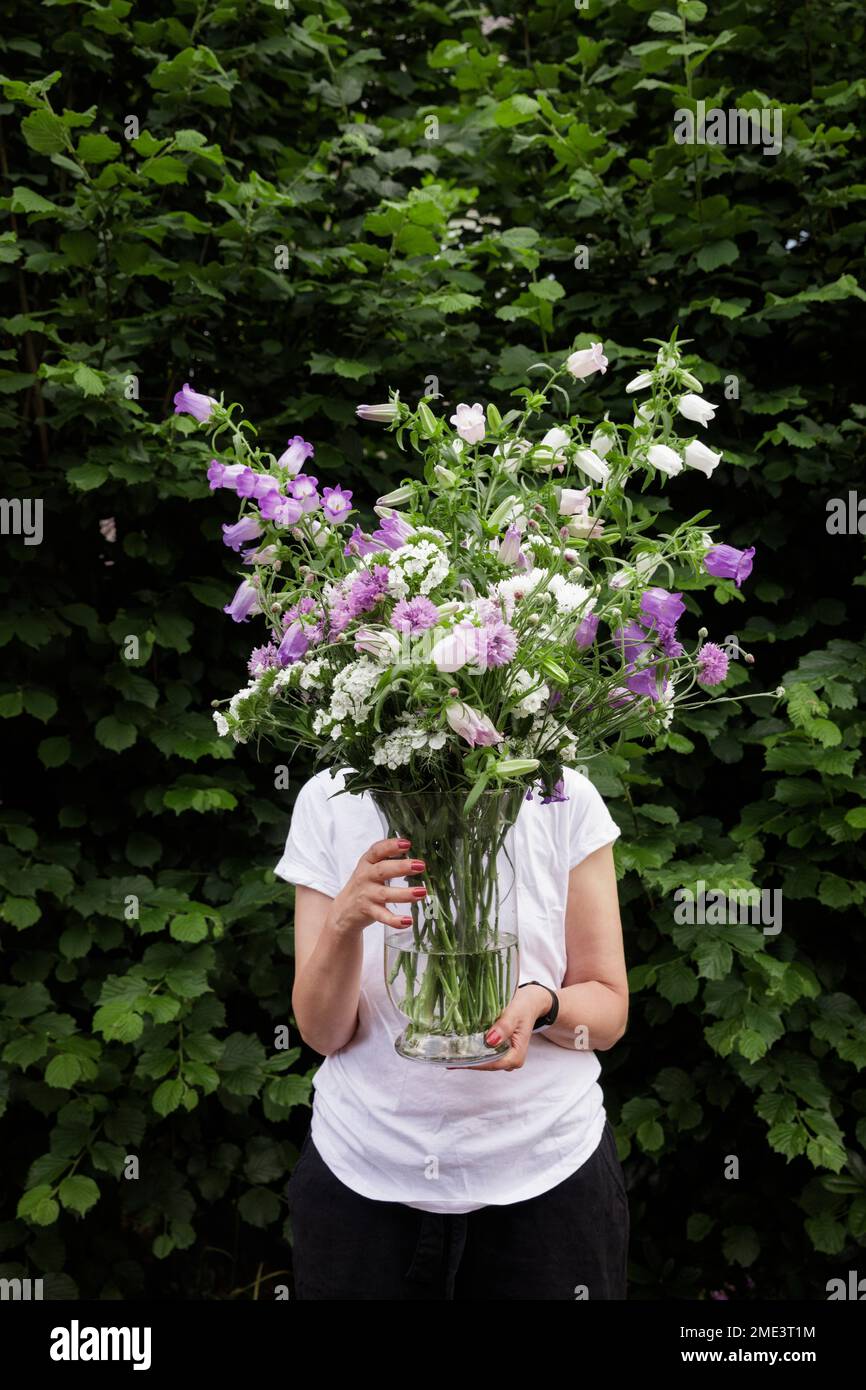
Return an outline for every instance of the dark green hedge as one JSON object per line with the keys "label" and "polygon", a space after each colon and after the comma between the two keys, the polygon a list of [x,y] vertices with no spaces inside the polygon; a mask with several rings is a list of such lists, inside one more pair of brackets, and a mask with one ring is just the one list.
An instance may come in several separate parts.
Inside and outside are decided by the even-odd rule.
{"label": "dark green hedge", "polygon": [[[857,488],[863,445],[863,289],[862,9],[851,0],[822,4],[627,0],[534,0],[491,29],[480,12],[457,4],[179,2],[140,10],[124,0],[25,3],[4,6],[0,268],[7,306],[0,366],[5,498],[44,500],[43,543],[4,533],[1,714],[10,721],[2,806],[2,1199],[0,1275],[45,1273],[53,1295],[271,1297],[290,1263],[283,1188],[306,1124],[314,1057],[300,1046],[290,1016],[292,893],[271,876],[303,767],[281,765],[217,742],[208,704],[239,685],[249,637],[220,613],[234,582],[218,533],[229,506],[207,496],[204,447],[191,420],[170,415],[180,384],[242,401],[274,449],[296,431],[315,441],[317,474],[372,500],[402,468],[379,434],[355,430],[354,405],[396,388],[413,401],[436,380],[444,401],[507,398],[533,360],[603,337],[612,366],[588,408],[619,400],[633,353],[678,323],[718,412],[714,437],[726,459],[711,481],[684,476],[656,504],[673,521],[709,503],[729,543],[757,545],[755,576],[738,596],[719,585],[718,629],[756,657],[735,662],[731,690],[788,688],[786,719],[735,702],[697,715],[656,751],[625,745],[608,756],[598,781],[623,829],[621,892],[635,992],[629,1034],[605,1059],[605,1089],[632,1191],[634,1296],[825,1297],[826,1280],[856,1265],[866,1233],[866,1042],[862,1023],[865,812],[861,536],[828,530],[827,502]],[[675,923],[674,890],[702,879],[710,887],[782,890],[783,930]],[[700,98],[709,106],[781,109],[784,149],[675,143],[675,112]]]}

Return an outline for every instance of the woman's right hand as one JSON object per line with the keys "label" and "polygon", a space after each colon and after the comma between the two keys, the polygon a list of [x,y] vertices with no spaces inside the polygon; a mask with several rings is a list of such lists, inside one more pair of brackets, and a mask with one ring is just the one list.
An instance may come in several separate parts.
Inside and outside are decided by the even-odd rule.
{"label": "woman's right hand", "polygon": [[340,932],[354,933],[361,931],[374,922],[404,929],[412,924],[412,916],[399,916],[388,910],[387,903],[418,902],[427,896],[426,887],[385,888],[391,879],[423,873],[426,866],[422,860],[394,857],[410,849],[411,842],[404,839],[391,838],[375,841],[361,858],[346,885],[334,899],[330,915],[333,926]]}

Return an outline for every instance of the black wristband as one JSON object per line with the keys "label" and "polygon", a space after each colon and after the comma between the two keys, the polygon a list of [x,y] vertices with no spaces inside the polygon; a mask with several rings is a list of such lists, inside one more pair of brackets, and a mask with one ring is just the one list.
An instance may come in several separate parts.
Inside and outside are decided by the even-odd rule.
{"label": "black wristband", "polygon": [[559,1003],[558,996],[553,989],[535,980],[525,982],[518,988],[522,988],[530,984],[535,984],[545,989],[550,993],[552,1002],[551,1008],[546,1015],[539,1017],[533,1026],[533,1031],[544,1026],[547,1026],[555,1022],[559,1011]]}

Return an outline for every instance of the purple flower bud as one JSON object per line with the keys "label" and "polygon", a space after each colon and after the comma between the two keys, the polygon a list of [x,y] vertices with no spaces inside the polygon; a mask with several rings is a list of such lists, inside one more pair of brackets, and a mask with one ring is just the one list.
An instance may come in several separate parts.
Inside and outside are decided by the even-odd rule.
{"label": "purple flower bud", "polygon": [[222,525],[224,544],[239,552],[242,545],[250,541],[255,540],[262,534],[262,528],[258,521],[252,516],[245,516],[233,525]]}
{"label": "purple flower bud", "polygon": [[396,403],[383,403],[373,405],[363,404],[356,406],[356,414],[359,419],[370,422],[383,423],[392,423],[396,418],[398,413]]}
{"label": "purple flower bud", "polygon": [[258,590],[250,580],[243,580],[230,603],[224,607],[223,611],[230,615],[235,622],[242,622],[247,621],[250,615],[261,611]]}
{"label": "purple flower bud", "polygon": [[574,640],[576,645],[582,649],[588,649],[595,641],[600,617],[590,612],[581,621],[576,630]]}
{"label": "purple flower bud", "polygon": [[314,446],[297,434],[288,441],[287,447],[277,461],[278,466],[286,469],[291,476],[298,474],[307,458],[314,457]]}
{"label": "purple flower bud", "polygon": [[309,641],[299,621],[294,621],[287,628],[277,650],[277,656],[279,664],[284,667],[301,659],[309,646]]}
{"label": "purple flower bud", "polygon": [[517,563],[521,552],[521,531],[516,527],[512,526],[507,529],[504,537],[499,545],[498,554],[499,561],[505,565],[513,565]]}

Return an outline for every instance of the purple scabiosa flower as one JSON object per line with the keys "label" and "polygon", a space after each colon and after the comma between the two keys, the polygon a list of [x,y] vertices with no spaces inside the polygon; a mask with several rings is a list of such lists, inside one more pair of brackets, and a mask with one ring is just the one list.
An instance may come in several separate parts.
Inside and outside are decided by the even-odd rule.
{"label": "purple scabiosa flower", "polygon": [[350,623],[352,616],[344,599],[338,599],[333,602],[328,613],[327,620],[329,637],[335,638],[341,635]]}
{"label": "purple scabiosa flower", "polygon": [[242,581],[230,603],[225,606],[223,611],[230,615],[235,622],[242,622],[247,621],[251,614],[261,611],[258,590],[252,582],[248,580]]}
{"label": "purple scabiosa flower", "polygon": [[277,650],[271,642],[270,644],[253,649],[248,662],[248,671],[251,676],[257,676],[270,669],[279,665]]}
{"label": "purple scabiosa flower", "polygon": [[712,643],[705,643],[697,653],[697,660],[698,666],[697,679],[700,684],[707,687],[717,685],[724,681],[728,673],[729,660],[725,651],[716,644]]}
{"label": "purple scabiosa flower", "polygon": [[651,587],[642,593],[640,607],[640,618],[647,627],[663,625],[672,629],[685,609],[681,594],[667,591],[658,587]]}
{"label": "purple scabiosa flower", "polygon": [[486,623],[477,633],[476,643],[477,663],[482,670],[499,667],[507,664],[513,660],[518,648],[518,639],[514,628],[501,620]]}
{"label": "purple scabiosa flower", "polygon": [[414,636],[436,625],[439,617],[439,609],[428,597],[420,596],[409,600],[403,599],[396,604],[390,619],[391,627]]}
{"label": "purple scabiosa flower", "polygon": [[363,570],[354,578],[345,600],[350,617],[357,617],[362,613],[370,611],[387,594],[389,573],[386,565],[375,565],[371,568]]}
{"label": "purple scabiosa flower", "polygon": [[297,435],[288,440],[287,447],[277,461],[278,466],[286,469],[293,476],[299,473],[306,459],[314,456],[314,446],[298,435]]}
{"label": "purple scabiosa flower", "polygon": [[212,491],[221,488],[236,490],[237,481],[245,471],[245,466],[241,464],[225,465],[216,459],[212,459],[207,470],[207,480]]}
{"label": "purple scabiosa flower", "polygon": [[317,489],[318,479],[310,475],[299,474],[293,478],[289,484],[293,498],[301,503],[303,511],[308,513],[317,509],[320,504],[320,500]]}
{"label": "purple scabiosa flower", "polygon": [[326,519],[332,522],[340,522],[351,510],[351,501],[353,494],[351,490],[343,490],[339,485],[335,488],[325,487],[322,494],[323,498],[322,507]]}
{"label": "purple scabiosa flower", "polygon": [[541,804],[547,805],[548,804],[565,802],[571,799],[564,793],[564,779],[560,778],[552,787],[549,794],[544,794],[540,795]]}
{"label": "purple scabiosa flower", "polygon": [[224,544],[238,552],[243,544],[258,539],[262,533],[262,527],[254,516],[244,516],[235,524],[222,526]]}
{"label": "purple scabiosa flower", "polygon": [[684,655],[684,648],[675,636],[675,627],[659,623],[656,629],[656,638],[664,654],[670,658],[676,658]]}
{"label": "purple scabiosa flower", "polygon": [[300,600],[285,611],[282,619],[284,627],[288,626],[294,621],[298,620],[314,611],[316,604],[315,599],[308,595],[304,595]]}
{"label": "purple scabiosa flower", "polygon": [[187,413],[192,415],[200,422],[206,422],[210,417],[214,408],[219,403],[213,398],[193,391],[188,382],[174,396],[175,413]]}
{"label": "purple scabiosa flower", "polygon": [[346,557],[358,556],[362,557],[374,553],[379,553],[387,548],[383,542],[372,540],[357,524],[353,530],[346,545],[344,546],[343,553]]}
{"label": "purple scabiosa flower", "polygon": [[403,546],[413,533],[413,527],[396,513],[392,512],[382,520],[380,526],[371,534],[371,539],[380,541],[389,549],[398,549]]}
{"label": "purple scabiosa flower", "polygon": [[582,619],[575,632],[574,640],[576,645],[582,649],[588,649],[595,641],[600,617],[590,612]]}
{"label": "purple scabiosa flower", "polygon": [[733,579],[738,589],[752,572],[755,547],[740,550],[725,544],[719,544],[710,548],[704,556],[704,567],[712,577]]}
{"label": "purple scabiosa flower", "polygon": [[613,632],[613,636],[617,644],[618,649],[622,652],[627,665],[632,667],[641,655],[651,647],[646,632],[636,621],[631,621]]}
{"label": "purple scabiosa flower", "polygon": [[299,621],[295,621],[288,626],[279,645],[277,653],[279,665],[283,667],[294,663],[302,658],[310,644],[310,640]]}

